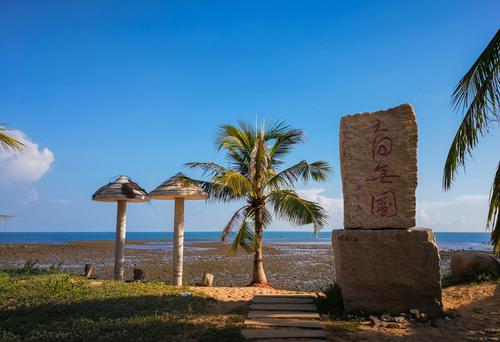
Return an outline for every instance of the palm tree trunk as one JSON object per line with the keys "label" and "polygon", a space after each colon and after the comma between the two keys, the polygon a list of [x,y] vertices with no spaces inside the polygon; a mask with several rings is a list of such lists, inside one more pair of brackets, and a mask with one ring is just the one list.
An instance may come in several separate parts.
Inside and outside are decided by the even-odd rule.
{"label": "palm tree trunk", "polygon": [[263,228],[263,214],[262,209],[258,208],[255,215],[255,228],[256,244],[254,258],[253,267],[252,280],[251,285],[259,284],[260,285],[267,285],[267,279],[264,271],[263,264],[262,242]]}

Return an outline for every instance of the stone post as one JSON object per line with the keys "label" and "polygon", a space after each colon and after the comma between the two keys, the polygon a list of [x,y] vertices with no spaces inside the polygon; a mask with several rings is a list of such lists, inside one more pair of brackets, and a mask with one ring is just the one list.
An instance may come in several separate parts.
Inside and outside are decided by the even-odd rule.
{"label": "stone post", "polygon": [[115,251],[114,280],[123,280],[124,274],[125,250],[126,221],[126,200],[118,200],[117,203],[117,219],[116,228]]}
{"label": "stone post", "polygon": [[417,125],[413,108],[407,104],[383,111],[344,116],[340,121],[340,151],[342,182],[344,201],[344,229],[332,231],[336,273],[336,283],[341,288],[345,311],[386,312],[398,313],[416,309],[431,314],[437,314],[442,312],[439,253],[431,230],[415,228],[415,194],[417,183]]}
{"label": "stone post", "polygon": [[184,198],[180,197],[175,197],[174,220],[174,233],[173,256],[173,284],[177,286],[182,286],[183,268],[183,257],[184,225]]}

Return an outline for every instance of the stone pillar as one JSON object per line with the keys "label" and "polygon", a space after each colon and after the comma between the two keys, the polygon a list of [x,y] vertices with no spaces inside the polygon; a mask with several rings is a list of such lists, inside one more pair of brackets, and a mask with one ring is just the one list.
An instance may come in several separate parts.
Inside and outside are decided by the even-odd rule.
{"label": "stone pillar", "polygon": [[116,225],[115,248],[115,254],[114,277],[115,280],[123,280],[124,274],[125,250],[126,223],[126,201],[120,199],[117,203],[117,221]]}
{"label": "stone pillar", "polygon": [[340,121],[340,151],[342,182],[344,201],[344,230],[334,230],[332,234],[336,271],[336,281],[341,290],[346,311],[387,312],[401,313],[415,308],[430,314],[437,314],[442,312],[439,255],[431,229],[415,229],[415,194],[417,183],[417,125],[413,108],[407,104],[383,111],[344,116]]}
{"label": "stone pillar", "polygon": [[184,230],[184,198],[177,197],[175,198],[174,219],[174,233],[173,256],[173,284],[177,286],[182,286],[183,268],[183,252]]}

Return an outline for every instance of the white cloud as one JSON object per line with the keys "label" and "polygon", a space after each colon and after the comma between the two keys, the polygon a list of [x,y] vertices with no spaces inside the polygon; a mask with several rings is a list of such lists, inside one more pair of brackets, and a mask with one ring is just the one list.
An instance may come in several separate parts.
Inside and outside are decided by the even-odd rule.
{"label": "white cloud", "polygon": [[320,204],[325,210],[329,216],[329,220],[328,224],[336,228],[343,228],[343,199],[335,197],[329,197],[321,194],[326,190],[323,188],[315,188],[313,189],[301,189],[296,192],[302,197],[307,200],[316,202]]}
{"label": "white cloud", "polygon": [[488,205],[488,195],[460,195],[446,201],[431,201],[417,202],[417,225],[431,228],[436,231],[473,231],[484,232],[485,228]]}
{"label": "white cloud", "polygon": [[[448,200],[436,201],[425,201],[417,202],[417,226],[431,228],[436,231],[473,231],[484,232],[488,205],[488,195],[459,195]],[[321,188],[303,189],[297,191],[302,197],[308,200],[318,202],[327,212],[329,216],[329,226],[336,228],[343,228],[343,199],[338,197],[330,197],[323,195],[325,189]]]}
{"label": "white cloud", "polygon": [[39,148],[39,145],[31,141],[23,132],[17,130],[9,131],[10,135],[24,143],[25,149],[21,152],[8,152],[1,150],[0,153],[0,185],[9,185],[15,183],[33,183],[42,177],[49,169],[54,160],[54,154],[47,148]]}

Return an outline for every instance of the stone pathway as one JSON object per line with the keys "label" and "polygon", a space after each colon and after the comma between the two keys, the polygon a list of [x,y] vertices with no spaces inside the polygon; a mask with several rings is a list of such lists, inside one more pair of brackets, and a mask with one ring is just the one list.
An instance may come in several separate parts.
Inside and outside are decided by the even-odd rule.
{"label": "stone pathway", "polygon": [[269,342],[274,341],[293,342],[291,341],[301,342],[312,341],[310,342],[326,341],[326,337],[319,320],[319,315],[313,301],[313,297],[306,295],[255,295],[251,303],[248,316],[244,323],[245,328],[242,331],[243,336],[248,340],[256,341],[254,340]]}

